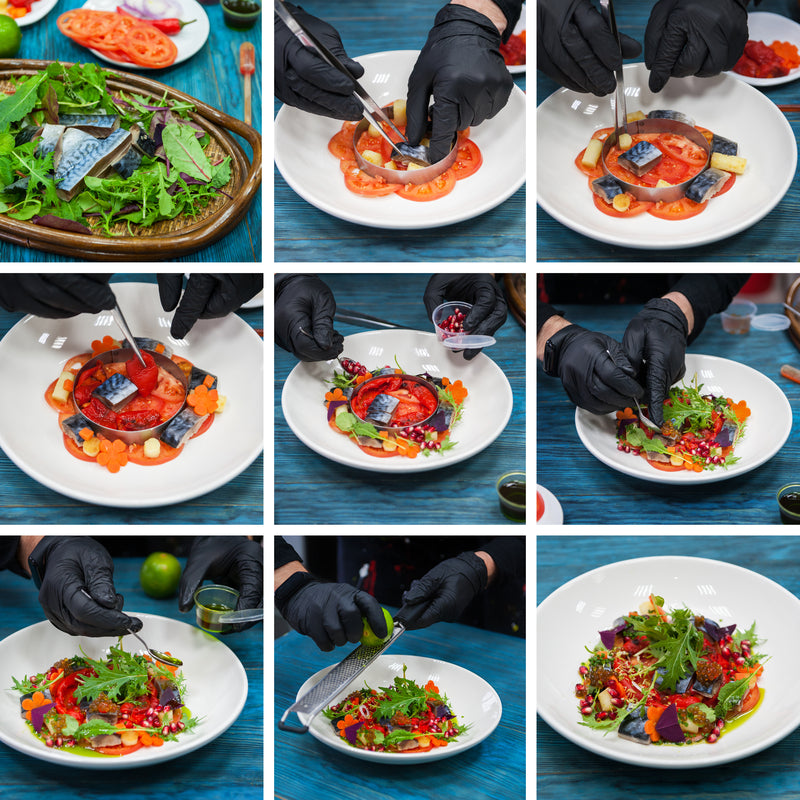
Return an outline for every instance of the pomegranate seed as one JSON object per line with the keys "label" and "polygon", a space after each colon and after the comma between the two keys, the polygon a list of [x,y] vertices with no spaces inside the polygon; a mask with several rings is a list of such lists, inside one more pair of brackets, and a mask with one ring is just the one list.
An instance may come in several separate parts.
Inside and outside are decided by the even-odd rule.
{"label": "pomegranate seed", "polygon": [[185,729],[185,723],[184,723],[180,721],[176,724],[178,725],[178,730],[182,731],[183,730]]}
{"label": "pomegranate seed", "polygon": [[178,727],[177,722],[171,722],[169,726],[170,731],[175,733],[178,729]]}
{"label": "pomegranate seed", "polygon": [[54,746],[54,742],[52,738],[48,737],[45,741],[46,746],[51,748]]}
{"label": "pomegranate seed", "polygon": [[612,698],[612,705],[613,705],[617,708],[621,708],[626,703],[619,697],[614,697],[616,698]]}
{"label": "pomegranate seed", "polygon": [[729,647],[726,646],[722,648],[721,652],[723,656],[727,658],[731,656],[731,651]]}
{"label": "pomegranate seed", "polygon": [[708,735],[707,739],[708,743],[712,743],[712,744],[717,741],[718,737],[718,735],[714,733],[712,733]]}
{"label": "pomegranate seed", "polygon": [[608,717],[608,712],[604,711],[600,711],[596,716],[597,721],[602,721]]}
{"label": "pomegranate seed", "polygon": [[585,665],[581,665],[579,668],[579,674],[584,675],[588,674],[589,670],[588,669]]}
{"label": "pomegranate seed", "polygon": [[575,692],[579,691],[583,692],[585,688],[583,683],[576,683],[575,686]]}
{"label": "pomegranate seed", "polygon": [[612,687],[608,687],[607,690],[609,694],[612,698],[617,697],[619,697],[619,693],[616,689]]}
{"label": "pomegranate seed", "polygon": [[60,736],[58,736],[55,741],[55,745],[58,747],[62,747],[63,745],[63,738]]}
{"label": "pomegranate seed", "polygon": [[735,662],[737,666],[741,666],[745,664],[746,659],[742,656],[738,656],[735,660]]}
{"label": "pomegranate seed", "polygon": [[740,644],[744,647],[750,648],[753,644],[748,640],[742,640]]}
{"label": "pomegranate seed", "polygon": [[128,728],[132,728],[134,727],[134,723],[131,721],[129,720],[125,722],[125,727]]}
{"label": "pomegranate seed", "polygon": [[587,716],[591,715],[592,711],[591,707],[589,706],[583,706],[581,709],[581,714],[585,716]]}
{"label": "pomegranate seed", "polygon": [[612,710],[609,714],[608,718],[611,720],[615,720],[616,719],[618,715],[617,712],[613,711]]}
{"label": "pomegranate seed", "polygon": [[161,730],[162,735],[168,735],[170,731],[168,725],[164,725]]}

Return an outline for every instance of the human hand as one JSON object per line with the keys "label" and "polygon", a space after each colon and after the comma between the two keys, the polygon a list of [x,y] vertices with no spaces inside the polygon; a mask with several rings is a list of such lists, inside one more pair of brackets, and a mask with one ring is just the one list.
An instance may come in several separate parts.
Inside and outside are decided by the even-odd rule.
{"label": "human hand", "polygon": [[282,281],[276,290],[275,305],[275,337],[277,344],[303,361],[320,361],[335,358],[343,351],[343,336],[333,329],[333,320],[336,309],[335,299],[329,287],[318,277],[311,275],[293,275]]}
{"label": "human hand", "polygon": [[682,378],[685,372],[685,352],[689,331],[686,317],[677,304],[668,299],[656,298],[647,302],[643,308],[630,322],[623,336],[622,346],[627,357],[638,375],[644,367],[644,395],[650,419],[660,428],[663,424],[663,404],[670,386]]}
{"label": "human hand", "polygon": [[[305,47],[280,19],[275,14],[274,31],[274,54],[275,94],[284,103],[311,113],[336,119],[357,120],[362,117],[363,108],[353,96],[354,84],[339,70],[331,66],[311,48]],[[287,7],[301,24],[322,44],[342,61],[357,79],[364,74],[364,67],[348,58],[338,32],[327,23],[305,12],[301,7],[286,3]]]}
{"label": "human hand", "polygon": [[21,274],[10,273],[0,276],[0,305],[9,311],[19,311],[47,318],[66,318],[82,313],[96,313],[116,306],[116,300],[108,282],[112,274],[79,274],[75,273],[53,274]]}
{"label": "human hand", "polygon": [[[504,323],[507,317],[507,304],[493,276],[489,274],[451,274],[444,273],[433,275],[427,284],[424,294],[424,301],[428,315],[431,316],[436,307],[449,300],[457,300],[467,302],[473,305],[463,324],[464,330],[477,335],[490,335],[496,332]],[[482,350],[478,349],[464,350],[464,359],[469,360],[475,357]]]}
{"label": "human hand", "polygon": [[87,536],[60,537],[45,535],[32,552],[29,559],[35,581],[40,581],[39,601],[48,619],[60,630],[72,635],[99,636],[122,636],[130,630],[137,631],[143,626],[141,620],[121,613],[124,598],[115,591],[113,580],[113,563],[107,551],[97,542]]}
{"label": "human hand", "polygon": [[464,552],[455,557],[444,560],[426,573],[421,579],[413,581],[408,591],[403,594],[403,605],[397,615],[399,619],[404,620],[407,629],[413,630],[427,627],[437,622],[456,620],[473,598],[487,586],[488,576],[486,562],[473,552]]}
{"label": "human hand", "polygon": [[748,38],[746,0],[659,0],[652,9],[645,33],[645,65],[650,70],[649,89],[659,93],[671,76],[680,77],[692,76],[710,77],[732,68],[742,53]]}
{"label": "human hand", "polygon": [[594,414],[605,414],[628,406],[632,398],[641,397],[644,391],[634,378],[636,371],[618,342],[605,334],[588,330],[578,325],[571,324],[560,329],[549,338],[545,346],[544,367],[547,374],[559,377],[571,401],[580,407]]}
{"label": "human hand", "polygon": [[417,145],[427,133],[430,97],[434,95],[434,104],[430,110],[432,125],[429,150],[432,164],[448,155],[457,132],[494,116],[505,106],[513,87],[513,81],[499,51],[501,40],[499,31],[487,16],[465,6],[450,4],[441,8],[409,78],[406,110],[407,114],[406,135],[410,144]]}
{"label": "human hand", "polygon": [[641,52],[641,45],[629,36],[620,33],[621,52],[606,20],[589,0],[537,0],[537,67],[561,85],[574,91],[604,95],[613,92],[616,86],[614,71],[621,66],[623,58],[637,57]]}
{"label": "human hand", "polygon": [[183,338],[191,329],[197,320],[223,317],[239,309],[243,303],[256,295],[263,287],[263,275],[259,273],[221,274],[217,273],[201,274],[191,274],[183,289],[183,274],[158,273],[159,294],[162,306],[165,311],[176,309],[170,331],[171,335],[178,339]]}

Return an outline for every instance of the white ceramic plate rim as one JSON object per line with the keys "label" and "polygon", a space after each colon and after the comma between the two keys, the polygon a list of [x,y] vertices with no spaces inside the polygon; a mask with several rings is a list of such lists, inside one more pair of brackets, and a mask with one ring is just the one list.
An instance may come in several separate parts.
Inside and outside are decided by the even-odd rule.
{"label": "white ceramic plate rim", "polygon": [[[320,712],[309,723],[307,715],[297,714],[301,722],[309,725],[309,731],[314,738],[340,753],[365,760],[394,765],[425,763],[457,755],[477,745],[491,734],[498,725],[502,715],[502,705],[499,695],[487,681],[463,667],[437,659],[410,655],[382,655],[330,702],[334,704],[345,697],[349,692],[366,684],[373,687],[390,685],[395,675],[402,676],[402,666],[407,665],[406,677],[423,686],[432,678],[442,694],[447,696],[459,721],[471,724],[471,729],[446,746],[418,754],[365,751],[351,746],[334,735],[328,720]],[[322,679],[336,665],[320,670],[308,679],[299,690],[296,699],[300,698]],[[478,698],[465,714],[464,697],[469,693],[469,701]]]}
{"label": "white ceramic plate rim", "polygon": [[776,105],[760,91],[726,74],[711,78],[671,79],[662,92],[654,96],[647,87],[648,73],[643,64],[625,64],[626,88],[633,93],[627,104],[628,111],[670,108],[692,115],[697,123],[739,143],[739,154],[748,160],[747,169],[730,192],[711,200],[711,205],[699,215],[682,221],[660,220],[645,212],[632,219],[615,219],[595,209],[587,177],[574,166],[574,160],[595,130],[614,123],[609,99],[559,89],[543,101],[537,111],[537,200],[544,211],[567,227],[587,237],[613,245],[651,250],[671,250],[696,246],[725,239],[757,223],[779,203],[791,185],[797,163],[797,145],[791,126]]}
{"label": "white ceramic plate rim", "polygon": [[[368,368],[381,359],[393,364],[395,355],[403,368],[417,374],[434,365],[421,360],[435,352],[438,363],[447,367],[436,376],[447,376],[453,381],[461,379],[470,394],[465,401],[463,417],[452,433],[457,446],[443,454],[419,455],[413,459],[402,457],[381,458],[366,455],[348,438],[332,430],[326,420],[324,394],[329,387],[324,383],[338,366],[335,361],[297,364],[286,379],[282,390],[281,403],[284,419],[298,439],[319,455],[341,464],[374,472],[407,473],[427,471],[444,468],[470,458],[488,447],[506,428],[513,406],[513,394],[509,383],[501,369],[483,352],[470,361],[439,346],[435,334],[416,331],[393,330],[364,332],[345,337],[343,355],[364,363]],[[492,400],[473,388],[481,382],[493,387]]]}
{"label": "white ceramic plate rim", "polygon": [[[189,59],[201,49],[207,40],[210,32],[210,23],[204,8],[195,0],[174,0],[181,8],[181,13],[177,16],[183,21],[196,20],[191,24],[185,27],[179,33],[169,37],[175,44],[178,49],[175,61],[169,66],[173,66]],[[143,66],[111,58],[100,51],[92,48],[88,48],[91,53],[106,62],[127,70],[148,70],[163,69]],[[82,7],[94,10],[115,12],[117,6],[122,4],[117,0],[87,0]]]}
{"label": "white ceramic plate rim", "polygon": [[[798,655],[797,637],[789,636],[781,624],[788,614],[800,615],[800,601],[783,587],[760,574],[726,562],[684,556],[661,556],[627,560],[606,565],[572,579],[549,595],[537,608],[538,666],[538,713],[553,729],[582,748],[611,759],[641,766],[678,769],[714,766],[742,759],[769,747],[790,734],[800,723],[796,710],[800,695],[793,677]],[[685,606],[725,622],[747,627],[755,620],[759,636],[767,640],[762,647],[770,656],[759,684],[765,689],[763,704],[746,723],[710,746],[704,743],[685,747],[640,745],[581,726],[574,691],[578,666],[586,657],[585,649],[599,641],[598,633],[619,616],[634,608],[652,592],[663,597],[668,608]]]}
{"label": "white ceramic plate rim", "polygon": [[[764,41],[768,46],[774,41],[788,41],[800,49],[800,24],[785,16],[769,12],[750,12],[748,18],[749,40]],[[790,70],[786,76],[771,78],[759,78],[742,75],[731,70],[728,74],[744,82],[757,87],[765,87],[783,84],[800,78],[800,67]]]}
{"label": "white ceramic plate rim", "polygon": [[[678,472],[661,471],[647,464],[645,459],[616,451],[616,419],[614,413],[599,417],[576,407],[575,424],[580,440],[589,452],[609,467],[630,476],[658,483],[683,484],[698,484],[722,481],[744,474],[760,466],[774,456],[781,448],[790,434],[792,425],[792,409],[783,391],[771,379],[749,366],[721,357],[687,353],[684,381],[689,382],[695,373],[710,391],[730,397],[735,401],[746,400],[752,412],[744,437],[733,453],[742,459],[728,468],[696,473],[685,470]],[[713,368],[733,370],[741,375],[735,386],[716,391],[702,372]],[[757,387],[764,393],[760,398],[753,398]]]}
{"label": "white ceramic plate rim", "polygon": [[19,27],[25,27],[33,24],[37,22],[49,13],[57,4],[59,0],[38,0],[38,2],[32,6],[31,12],[16,20]]}
{"label": "white ceramic plate rim", "polygon": [[[164,342],[199,367],[218,376],[220,393],[227,398],[226,407],[207,432],[185,444],[185,451],[172,462],[155,466],[126,465],[115,476],[95,463],[82,462],[69,455],[63,445],[55,412],[43,400],[44,391],[70,357],[89,350],[91,340],[109,334],[118,338],[122,335],[107,312],[98,315],[86,314],[63,320],[44,320],[30,315],[22,319],[0,340],[0,357],[6,369],[17,369],[28,378],[31,389],[31,403],[21,410],[8,393],[0,393],[0,419],[11,420],[13,424],[0,424],[0,448],[27,475],[49,488],[74,499],[105,506],[135,508],[169,505],[200,496],[226,484],[246,469],[261,452],[263,439],[263,341],[242,319],[233,314],[218,320],[199,320],[184,340],[176,341],[168,336],[172,313],[162,313],[156,283],[112,283],[112,287],[134,336],[148,336]],[[47,335],[43,342],[37,334],[28,335],[28,328]],[[62,348],[59,340],[63,335],[68,337]]]}
{"label": "white ceramic plate rim", "polygon": [[[90,657],[96,658],[111,645],[117,643],[117,637],[73,637],[58,630],[48,621],[40,622],[16,632],[0,641],[0,659],[3,688],[0,692],[0,741],[26,755],[63,766],[105,770],[152,765],[179,757],[206,745],[226,731],[239,716],[247,699],[248,687],[246,672],[236,655],[218,639],[191,625],[164,617],[136,612],[127,612],[143,620],[152,647],[154,641],[167,642],[160,648],[174,653],[185,662],[181,669],[186,679],[186,704],[194,716],[202,717],[196,729],[175,742],[166,742],[161,748],[143,748],[124,757],[114,758],[84,757],[46,746],[34,736],[19,715],[20,694],[10,689],[12,675],[17,678],[44,670],[58,659],[80,654],[81,646]],[[211,680],[202,686],[192,680],[192,675],[213,660],[225,674],[224,689]],[[144,650],[134,637],[128,635],[123,638],[124,649],[140,654]],[[38,653],[41,648],[53,656],[45,663],[30,652]]]}
{"label": "white ceramic plate rim", "polygon": [[[284,105],[277,114],[274,125],[274,153],[276,165],[289,186],[306,201],[332,216],[365,226],[385,229],[410,230],[440,227],[476,217],[502,203],[522,185],[525,179],[525,94],[515,85],[507,105],[494,117],[471,129],[470,138],[480,147],[484,161],[483,166],[473,175],[460,181],[449,195],[431,202],[413,202],[392,195],[378,198],[360,197],[346,189],[338,161],[327,149],[328,140],[341,128],[341,122],[318,116]],[[385,104],[406,96],[407,80],[420,51],[385,51],[355,58],[367,70],[360,81],[378,103]]]}
{"label": "white ceramic plate rim", "polygon": [[537,484],[536,489],[540,494],[544,503],[544,511],[541,518],[537,520],[537,524],[542,525],[548,524],[557,525],[563,524],[563,518],[564,518],[562,506],[554,494],[549,490],[543,486]]}

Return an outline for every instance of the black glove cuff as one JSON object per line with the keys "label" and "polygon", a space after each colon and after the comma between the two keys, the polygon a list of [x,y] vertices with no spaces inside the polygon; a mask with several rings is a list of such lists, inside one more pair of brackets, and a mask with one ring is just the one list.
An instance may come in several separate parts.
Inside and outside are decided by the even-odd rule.
{"label": "black glove cuff", "polygon": [[301,589],[311,583],[320,582],[312,573],[299,571],[294,573],[285,581],[278,588],[275,592],[274,597],[275,605],[282,616],[285,616],[286,607],[294,595]]}
{"label": "black glove cuff", "polygon": [[685,339],[688,339],[689,330],[688,323],[684,314],[676,303],[671,300],[663,298],[653,298],[645,304],[644,309],[659,312],[658,317],[663,321],[670,324],[682,333]]}
{"label": "black glove cuff", "polygon": [[47,557],[55,541],[55,537],[49,536],[45,536],[40,541],[28,557],[28,564],[31,571],[31,577],[36,588],[40,590],[45,573]]}
{"label": "black glove cuff", "polygon": [[486,589],[488,584],[488,569],[485,562],[480,557],[476,555],[474,551],[466,551],[459,554],[458,558],[473,568],[479,583],[478,587],[475,587],[475,594]]}
{"label": "black glove cuff", "polygon": [[496,26],[487,16],[465,6],[454,4],[448,4],[440,9],[436,15],[431,33],[439,26],[448,25],[447,35],[459,35],[463,34],[478,35],[491,41],[494,47],[499,48],[501,41],[501,36]]}
{"label": "black glove cuff", "polygon": [[586,329],[574,324],[571,324],[559,330],[551,336],[545,344],[544,353],[543,368],[546,374],[552,377],[558,377],[558,370],[561,351],[578,335]]}

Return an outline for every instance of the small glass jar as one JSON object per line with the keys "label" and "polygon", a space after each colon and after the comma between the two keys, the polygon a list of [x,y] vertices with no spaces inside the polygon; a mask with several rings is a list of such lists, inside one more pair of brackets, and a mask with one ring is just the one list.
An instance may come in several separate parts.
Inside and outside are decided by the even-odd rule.
{"label": "small glass jar", "polygon": [[211,633],[225,634],[237,629],[235,623],[229,624],[220,622],[220,617],[235,610],[239,597],[239,592],[233,588],[222,585],[213,584],[200,587],[194,594],[194,598],[196,609],[196,620],[199,627]]}
{"label": "small glass jar", "polygon": [[247,30],[253,27],[258,20],[261,14],[261,3],[256,0],[221,0],[221,3],[225,25],[233,29],[240,30]]}
{"label": "small glass jar", "polygon": [[501,510],[505,517],[516,522],[526,522],[526,472],[508,472],[498,478],[496,484],[496,489]]}

